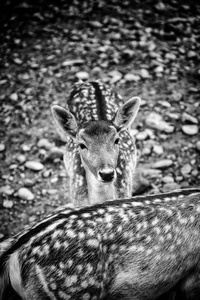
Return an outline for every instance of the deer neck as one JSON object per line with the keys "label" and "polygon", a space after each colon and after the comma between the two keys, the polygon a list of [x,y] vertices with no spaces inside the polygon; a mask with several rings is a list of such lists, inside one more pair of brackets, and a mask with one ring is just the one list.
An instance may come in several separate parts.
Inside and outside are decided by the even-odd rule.
{"label": "deer neck", "polygon": [[87,182],[88,194],[89,203],[92,204],[101,203],[105,201],[106,200],[112,200],[117,198],[117,192],[114,182],[108,183],[103,183],[97,180],[93,174],[88,170],[86,170],[86,178]]}

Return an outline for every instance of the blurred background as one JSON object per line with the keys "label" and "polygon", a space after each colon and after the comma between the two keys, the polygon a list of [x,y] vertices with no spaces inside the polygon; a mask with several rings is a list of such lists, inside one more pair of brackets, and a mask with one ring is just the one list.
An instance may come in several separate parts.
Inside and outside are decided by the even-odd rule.
{"label": "blurred background", "polygon": [[57,133],[50,110],[52,103],[64,106],[73,83],[80,79],[85,80],[99,79],[110,85],[127,100],[134,95],[142,98],[142,105],[131,134],[135,136],[138,152],[137,189],[139,193],[154,193],[170,191],[175,189],[200,186],[200,13],[200,5],[198,1],[158,0],[126,0],[122,1],[112,0],[81,1],[75,0],[37,0],[13,1],[1,2],[0,25],[0,171],[0,241],[24,228],[27,224],[34,222],[48,212],[70,201],[68,194],[69,182],[62,160],[62,151],[64,144]]}

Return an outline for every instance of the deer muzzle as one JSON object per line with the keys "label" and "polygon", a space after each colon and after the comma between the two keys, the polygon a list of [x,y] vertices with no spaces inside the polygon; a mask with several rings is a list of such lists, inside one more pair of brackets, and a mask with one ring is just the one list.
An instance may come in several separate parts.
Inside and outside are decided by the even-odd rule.
{"label": "deer muzzle", "polygon": [[108,183],[114,181],[116,177],[116,171],[114,169],[110,168],[103,168],[99,170],[98,173],[98,180],[102,181],[100,182]]}

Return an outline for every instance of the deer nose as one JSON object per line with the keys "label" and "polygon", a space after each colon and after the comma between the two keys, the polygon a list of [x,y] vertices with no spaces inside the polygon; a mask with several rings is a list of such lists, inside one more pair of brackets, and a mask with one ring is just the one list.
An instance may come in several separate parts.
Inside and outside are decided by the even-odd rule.
{"label": "deer nose", "polygon": [[102,170],[98,172],[101,180],[105,182],[109,182],[113,181],[113,180],[115,177],[115,171],[110,169],[106,170],[108,169],[103,169],[105,170]]}

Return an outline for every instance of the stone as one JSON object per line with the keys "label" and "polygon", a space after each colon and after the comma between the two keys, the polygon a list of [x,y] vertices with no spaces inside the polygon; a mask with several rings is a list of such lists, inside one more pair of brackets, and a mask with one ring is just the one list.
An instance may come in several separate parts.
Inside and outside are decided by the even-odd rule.
{"label": "stone", "polygon": [[142,170],[142,174],[145,178],[146,177],[150,179],[153,179],[158,178],[161,174],[161,170],[156,169],[152,169],[144,168]]}
{"label": "stone", "polygon": [[167,176],[162,177],[162,182],[165,183],[173,183],[174,182],[174,178],[171,176],[167,175]]}
{"label": "stone", "polygon": [[47,156],[47,159],[53,160],[58,158],[61,159],[63,158],[63,150],[57,147],[52,147],[49,152]]}
{"label": "stone", "polygon": [[77,59],[73,60],[67,60],[62,63],[63,68],[64,67],[68,66],[79,65],[84,64],[84,60],[80,59]]}
{"label": "stone", "polygon": [[150,147],[144,147],[142,150],[142,156],[145,155],[150,155],[152,151]]}
{"label": "stone", "polygon": [[48,189],[47,191],[49,195],[54,195],[58,193],[58,190],[56,189]]}
{"label": "stone", "polygon": [[143,132],[139,132],[136,136],[136,139],[139,140],[146,140],[148,137],[148,132],[144,131],[141,131]]}
{"label": "stone", "polygon": [[197,141],[196,146],[197,150],[200,151],[200,141]]}
{"label": "stone", "polygon": [[8,208],[12,208],[14,203],[13,202],[13,201],[5,199],[3,202],[3,207]]}
{"label": "stone", "polygon": [[25,185],[23,186],[30,187],[32,186],[35,185],[35,181],[31,179],[28,178],[24,179],[23,183]]}
{"label": "stone", "polygon": [[51,170],[47,170],[43,172],[43,177],[46,178],[50,177],[52,173],[52,171]]}
{"label": "stone", "polygon": [[150,183],[149,180],[145,178],[136,170],[136,174],[133,182],[133,195],[135,195],[143,193],[150,187]]}
{"label": "stone", "polygon": [[198,126],[196,125],[183,125],[182,127],[182,131],[187,135],[194,135],[198,134]]}
{"label": "stone", "polygon": [[111,76],[112,77],[110,81],[111,84],[113,84],[119,81],[122,77],[122,73],[118,72],[120,71],[114,70],[110,72],[109,71],[109,76]]}
{"label": "stone", "polygon": [[22,145],[22,150],[25,152],[29,152],[31,150],[31,146],[27,145]]}
{"label": "stone", "polygon": [[163,73],[164,71],[164,69],[162,65],[160,65],[158,66],[154,69],[155,74],[156,73]]}
{"label": "stone", "polygon": [[164,169],[169,167],[173,165],[173,161],[170,159],[165,159],[158,161],[152,164],[152,168],[155,169]]}
{"label": "stone", "polygon": [[10,187],[12,186],[6,185],[4,187],[3,185],[0,189],[0,194],[4,194],[9,196],[13,194],[14,193],[14,189],[12,188]]}
{"label": "stone", "polygon": [[5,144],[1,143],[0,144],[0,152],[3,152],[5,149]]}
{"label": "stone", "polygon": [[188,122],[194,124],[198,124],[198,119],[185,112],[182,114],[182,121],[184,122]]}
{"label": "stone", "polygon": [[32,201],[35,197],[33,193],[28,189],[24,187],[23,187],[19,189],[17,193],[19,198],[25,200]]}
{"label": "stone", "polygon": [[177,59],[176,55],[173,53],[166,53],[165,58],[171,60],[172,60],[172,61]]}
{"label": "stone", "polygon": [[174,130],[174,126],[171,125],[166,122],[162,119],[162,116],[155,112],[153,112],[148,115],[147,116],[145,121],[147,126],[158,130],[161,131],[163,131],[167,133],[172,133]]}
{"label": "stone", "polygon": [[13,60],[17,65],[21,65],[23,62],[21,59],[17,58],[13,59]]}
{"label": "stone", "polygon": [[189,174],[190,173],[191,173],[192,168],[190,164],[188,163],[184,165],[181,169],[181,174],[184,176]]}
{"label": "stone", "polygon": [[80,71],[76,73],[76,77],[81,80],[88,80],[89,78],[89,73],[84,71]]}
{"label": "stone", "polygon": [[140,69],[139,75],[142,77],[140,78],[147,79],[151,77],[147,69]]}
{"label": "stone", "polygon": [[93,27],[97,28],[101,28],[102,27],[102,23],[98,22],[100,21],[95,20],[93,21],[89,21],[89,24]]}
{"label": "stone", "polygon": [[124,78],[127,82],[131,82],[132,81],[136,82],[140,80],[140,76],[135,74],[129,73],[127,73],[124,77]]}
{"label": "stone", "polygon": [[18,100],[18,94],[16,93],[12,93],[9,98],[11,99],[9,100],[16,101]]}
{"label": "stone", "polygon": [[23,163],[27,160],[26,159],[25,155],[21,154],[16,157],[18,158],[16,158],[19,163]]}
{"label": "stone", "polygon": [[197,56],[195,55],[197,55],[195,51],[190,50],[187,55],[188,58],[193,58]]}
{"label": "stone", "polygon": [[180,185],[174,182],[170,182],[172,183],[168,183],[164,184],[163,189],[162,187],[163,192],[167,192],[180,189],[182,187]]}
{"label": "stone", "polygon": [[157,154],[158,155],[162,155],[164,151],[162,146],[160,145],[154,145],[153,148],[153,152]]}
{"label": "stone", "polygon": [[44,148],[48,150],[54,146],[50,141],[49,143],[49,140],[45,138],[42,138],[38,141],[37,146],[40,148]]}
{"label": "stone", "polygon": [[180,101],[183,97],[182,93],[174,91],[170,98],[172,99],[170,100],[176,101]]}
{"label": "stone", "polygon": [[43,169],[44,167],[44,165],[37,161],[27,161],[25,164],[26,168],[36,171],[39,171]]}

